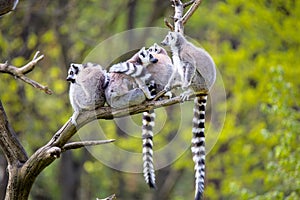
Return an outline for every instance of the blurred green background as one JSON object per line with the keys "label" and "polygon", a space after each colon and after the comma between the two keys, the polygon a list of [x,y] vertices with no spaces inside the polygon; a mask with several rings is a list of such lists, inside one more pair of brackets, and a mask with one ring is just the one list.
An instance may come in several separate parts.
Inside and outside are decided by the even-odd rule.
{"label": "blurred green background", "polygon": [[[224,82],[226,92],[227,110],[225,123],[215,146],[207,156],[205,199],[300,199],[300,114],[299,96],[300,86],[300,2],[295,0],[284,0],[238,1],[234,0],[220,1],[212,0],[203,2],[185,26],[185,33],[200,43],[213,57]],[[24,0],[19,2],[16,11],[0,18],[0,62],[8,61],[17,66],[24,65],[39,50],[46,56],[28,76],[52,89],[54,94],[49,96],[6,74],[0,74],[0,97],[12,125],[29,155],[47,142],[56,130],[68,120],[72,113],[68,97],[68,84],[65,79],[70,62],[80,63],[96,44],[115,34],[129,29],[154,26],[164,27],[163,18],[173,15],[173,11],[168,0],[149,0],[109,1],[91,0],[87,1],[71,0],[58,1],[48,0],[38,1]],[[116,192],[118,199],[128,200],[137,199],[149,200],[164,199],[180,200],[193,199],[194,193],[193,165],[190,151],[186,151],[175,163],[156,172],[158,191],[150,190],[144,182],[142,174],[125,173],[109,168],[94,158],[85,150],[75,150],[66,153],[40,174],[32,189],[30,199],[60,199],[69,200],[101,198]],[[110,133],[109,137],[118,139],[117,144],[125,148],[141,151],[141,141],[134,138],[130,138],[109,121],[104,126]],[[166,111],[170,117],[155,139],[155,149],[168,142],[176,129],[178,120],[174,114],[174,108],[170,107]],[[7,177],[5,160],[0,151],[0,199],[4,196]],[[185,138],[191,137],[191,127],[186,127]],[[224,111],[226,103],[220,102],[217,108]],[[136,123],[140,123],[140,116],[135,116]]]}

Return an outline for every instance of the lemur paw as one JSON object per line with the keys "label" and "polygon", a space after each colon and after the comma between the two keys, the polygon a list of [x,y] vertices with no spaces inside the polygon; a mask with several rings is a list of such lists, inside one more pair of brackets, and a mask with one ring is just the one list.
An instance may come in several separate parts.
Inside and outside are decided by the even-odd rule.
{"label": "lemur paw", "polygon": [[173,96],[171,91],[169,91],[165,93],[164,96],[168,97],[170,100],[172,97]]}
{"label": "lemur paw", "polygon": [[77,126],[77,124],[76,120],[72,117],[71,118],[71,123],[76,126]]}
{"label": "lemur paw", "polygon": [[171,86],[168,84],[164,87],[164,91],[167,92],[171,90]]}
{"label": "lemur paw", "polygon": [[182,90],[186,91],[187,90],[189,86],[185,84],[183,85],[182,86]]}
{"label": "lemur paw", "polygon": [[188,101],[190,97],[193,93],[189,88],[188,90],[184,91],[180,96],[182,102],[187,101]]}
{"label": "lemur paw", "polygon": [[71,123],[76,126],[77,126],[77,124],[76,120],[79,114],[78,112],[74,112],[71,118]]}

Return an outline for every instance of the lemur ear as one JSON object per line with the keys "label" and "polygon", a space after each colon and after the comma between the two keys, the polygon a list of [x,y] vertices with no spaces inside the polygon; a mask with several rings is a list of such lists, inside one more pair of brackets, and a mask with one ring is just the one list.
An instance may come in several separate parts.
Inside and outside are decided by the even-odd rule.
{"label": "lemur ear", "polygon": [[71,62],[70,67],[71,67],[75,69],[77,72],[79,68],[77,65],[78,64],[72,63]]}

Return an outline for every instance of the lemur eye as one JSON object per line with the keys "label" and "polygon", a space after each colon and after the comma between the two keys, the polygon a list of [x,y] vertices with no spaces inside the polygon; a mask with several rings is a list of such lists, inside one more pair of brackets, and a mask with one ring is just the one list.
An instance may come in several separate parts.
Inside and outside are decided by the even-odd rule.
{"label": "lemur eye", "polygon": [[144,53],[145,52],[143,52],[142,51],[140,55],[145,58],[146,57]]}
{"label": "lemur eye", "polygon": [[73,75],[75,73],[72,71],[71,70],[70,75]]}

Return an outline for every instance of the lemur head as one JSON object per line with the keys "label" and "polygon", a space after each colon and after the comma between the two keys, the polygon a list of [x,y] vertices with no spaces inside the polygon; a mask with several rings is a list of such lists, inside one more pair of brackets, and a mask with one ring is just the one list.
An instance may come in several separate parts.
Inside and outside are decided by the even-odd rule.
{"label": "lemur head", "polygon": [[162,47],[161,47],[156,43],[153,44],[153,45],[148,48],[148,50],[149,52],[158,54],[162,51]]}
{"label": "lemur head", "polygon": [[148,51],[155,54],[159,54],[168,55],[167,51],[162,47],[160,46],[156,43],[153,44],[153,45],[148,48]]}
{"label": "lemur head", "polygon": [[142,65],[146,64],[157,63],[158,61],[158,59],[153,56],[152,53],[151,53],[143,47],[139,52],[138,55],[138,63]]}
{"label": "lemur head", "polygon": [[181,33],[177,32],[169,32],[161,43],[161,45],[166,46],[178,46],[179,41],[181,37]]}
{"label": "lemur head", "polygon": [[76,81],[77,76],[80,71],[84,68],[87,67],[81,64],[78,64],[72,63],[71,62],[70,67],[68,71],[68,75],[66,79],[66,80],[72,82],[70,83],[75,83]]}

